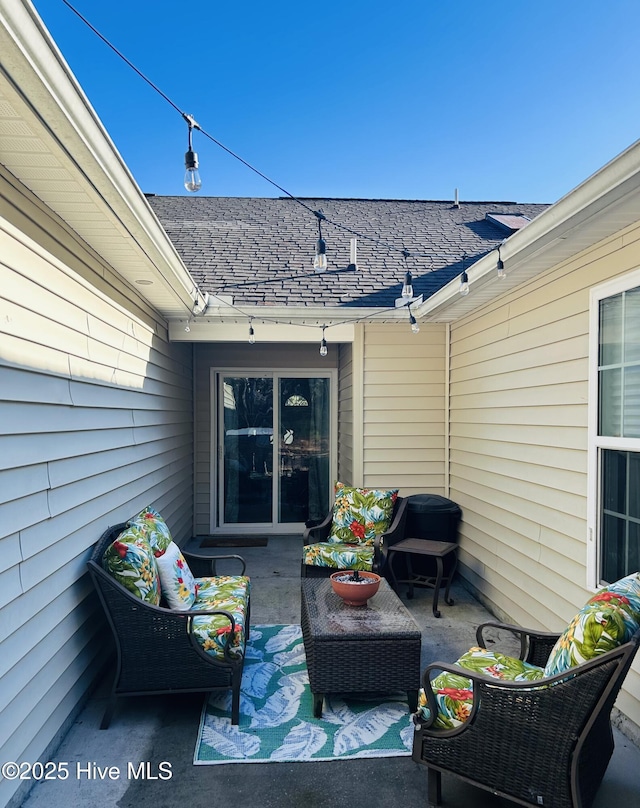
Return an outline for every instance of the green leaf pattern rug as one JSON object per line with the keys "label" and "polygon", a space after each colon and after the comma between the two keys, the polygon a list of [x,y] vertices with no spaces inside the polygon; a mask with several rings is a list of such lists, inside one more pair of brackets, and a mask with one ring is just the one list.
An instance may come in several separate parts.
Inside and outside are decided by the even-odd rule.
{"label": "green leaf pattern rug", "polygon": [[204,765],[222,763],[317,761],[345,758],[408,756],[411,751],[414,731],[405,694],[336,696],[326,697],[321,720],[314,718],[301,630],[299,625],[279,626],[251,626],[242,683],[240,724],[234,727],[230,722],[231,693],[212,694],[204,704],[193,764]]}

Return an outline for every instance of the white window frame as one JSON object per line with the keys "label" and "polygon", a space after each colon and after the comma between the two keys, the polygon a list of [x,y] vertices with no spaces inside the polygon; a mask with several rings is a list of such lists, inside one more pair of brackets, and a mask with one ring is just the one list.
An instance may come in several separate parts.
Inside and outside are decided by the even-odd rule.
{"label": "white window frame", "polygon": [[599,335],[599,308],[601,300],[640,287],[640,269],[636,269],[590,290],[589,329],[589,370],[588,393],[588,481],[587,504],[587,586],[594,591],[601,586],[599,564],[601,544],[600,539],[600,474],[599,461],[601,449],[609,449],[640,452],[640,438],[623,438],[598,436],[599,399],[598,388]]}

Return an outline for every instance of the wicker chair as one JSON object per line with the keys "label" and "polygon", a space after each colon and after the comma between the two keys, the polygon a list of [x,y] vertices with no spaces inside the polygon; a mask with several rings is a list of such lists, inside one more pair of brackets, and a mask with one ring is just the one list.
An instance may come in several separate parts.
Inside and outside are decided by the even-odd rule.
{"label": "wicker chair", "polygon": [[[438,729],[415,714],[416,731],[413,748],[413,760],[428,767],[428,798],[430,807],[441,805],[441,772],[450,773],[468,782],[521,805],[550,806],[554,808],[589,808],[604,775],[614,747],[610,716],[614,702],[640,643],[640,629],[628,642],[558,675],[533,682],[510,682],[500,680],[449,664],[436,662],[428,666],[423,674],[423,685],[431,715],[435,716],[438,709],[430,683],[433,672],[451,671],[473,681],[473,706],[468,720],[459,727],[447,730]],[[477,629],[477,645],[487,648],[486,629],[491,627],[511,631],[521,639],[520,659],[540,667],[544,666],[559,634],[537,632],[497,623],[485,623]]]}
{"label": "wicker chair", "polygon": [[[192,631],[194,615],[221,614],[220,610],[181,611],[150,604],[133,595],[104,569],[101,563],[104,552],[126,526],[125,522],[107,529],[95,545],[87,565],[115,639],[117,657],[115,674],[110,698],[100,728],[105,729],[109,726],[115,707],[117,697],[186,692],[202,692],[232,689],[232,724],[238,724],[240,689],[244,660],[243,656],[232,656],[229,652],[229,642],[235,629],[235,623],[231,614],[224,612],[232,623],[223,660],[202,650]],[[242,565],[242,574],[245,568],[245,561],[238,555],[210,556],[183,553],[190,564],[196,559],[200,564],[208,562],[208,574],[216,576],[215,561],[222,559],[238,559]],[[246,614],[246,630],[248,636],[250,614]]]}
{"label": "wicker chair", "polygon": [[[404,539],[408,499],[398,496],[395,502],[390,526],[384,533],[376,536],[374,544],[374,553],[371,571],[381,575],[385,575],[388,556],[388,547]],[[331,530],[333,511],[332,509],[320,524],[305,529],[303,536],[303,545],[306,546],[327,541]],[[308,565],[303,560],[301,567],[301,577],[325,578],[336,572],[339,567]]]}

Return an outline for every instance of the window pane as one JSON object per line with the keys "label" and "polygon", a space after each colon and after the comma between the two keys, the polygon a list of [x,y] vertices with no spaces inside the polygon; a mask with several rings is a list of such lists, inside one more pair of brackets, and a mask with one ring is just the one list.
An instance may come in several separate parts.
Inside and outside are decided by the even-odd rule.
{"label": "window pane", "polygon": [[640,362],[640,288],[625,293],[624,339],[625,343],[624,352],[624,360],[626,363],[633,362]]}
{"label": "window pane", "polygon": [[640,365],[630,366],[624,367],[624,410],[623,437],[640,437]]}
{"label": "window pane", "polygon": [[614,511],[619,514],[624,514],[626,510],[626,477],[627,453],[609,450],[605,450],[602,456],[603,508],[608,511]]}
{"label": "window pane", "polygon": [[640,524],[636,523],[630,523],[629,528],[629,545],[627,567],[627,574],[640,570]]}
{"label": "window pane", "polygon": [[603,366],[620,363],[622,359],[622,295],[615,296],[600,301],[599,360],[599,365]]}
{"label": "window pane", "polygon": [[622,373],[621,368],[616,368],[599,372],[600,397],[599,418],[599,435],[619,437],[621,432],[622,409],[621,411]]}
{"label": "window pane", "polygon": [[625,520],[611,515],[605,515],[602,522],[602,558],[601,563],[603,581],[611,583],[625,576],[624,553]]}
{"label": "window pane", "polygon": [[629,453],[629,484],[628,488],[629,492],[629,516],[640,519],[640,453]]}

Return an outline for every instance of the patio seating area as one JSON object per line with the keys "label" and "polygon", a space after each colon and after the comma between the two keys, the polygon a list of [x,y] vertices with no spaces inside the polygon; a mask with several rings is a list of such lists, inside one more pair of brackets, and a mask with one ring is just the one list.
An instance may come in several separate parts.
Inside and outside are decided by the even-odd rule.
{"label": "patio seating area", "polygon": [[[406,757],[290,764],[284,763],[193,767],[194,744],[204,696],[195,693],[122,699],[107,732],[99,729],[111,686],[110,670],[75,720],[51,759],[77,765],[115,766],[126,772],[127,763],[149,763],[147,778],[112,778],[87,775],[86,779],[51,780],[37,784],[23,804],[27,808],[117,805],[121,808],[160,808],[186,803],[196,808],[227,804],[242,808],[260,805],[269,808],[364,808],[374,804],[394,805],[427,805],[427,778],[425,769]],[[235,551],[245,558],[251,582],[252,623],[300,623],[300,559],[303,541],[297,536],[270,537],[267,547],[242,547]],[[451,589],[456,606],[443,608],[441,619],[433,618],[431,590],[419,588],[409,600],[403,587],[400,596],[422,630],[421,667],[437,660],[454,662],[474,643],[476,626],[493,618],[457,578]],[[609,808],[620,803],[633,808],[640,805],[637,776],[640,765],[640,749],[616,729],[614,753],[592,808]],[[505,808],[509,803],[444,773],[443,778],[443,805],[447,808]],[[170,763],[171,779],[158,778],[159,763]]]}

